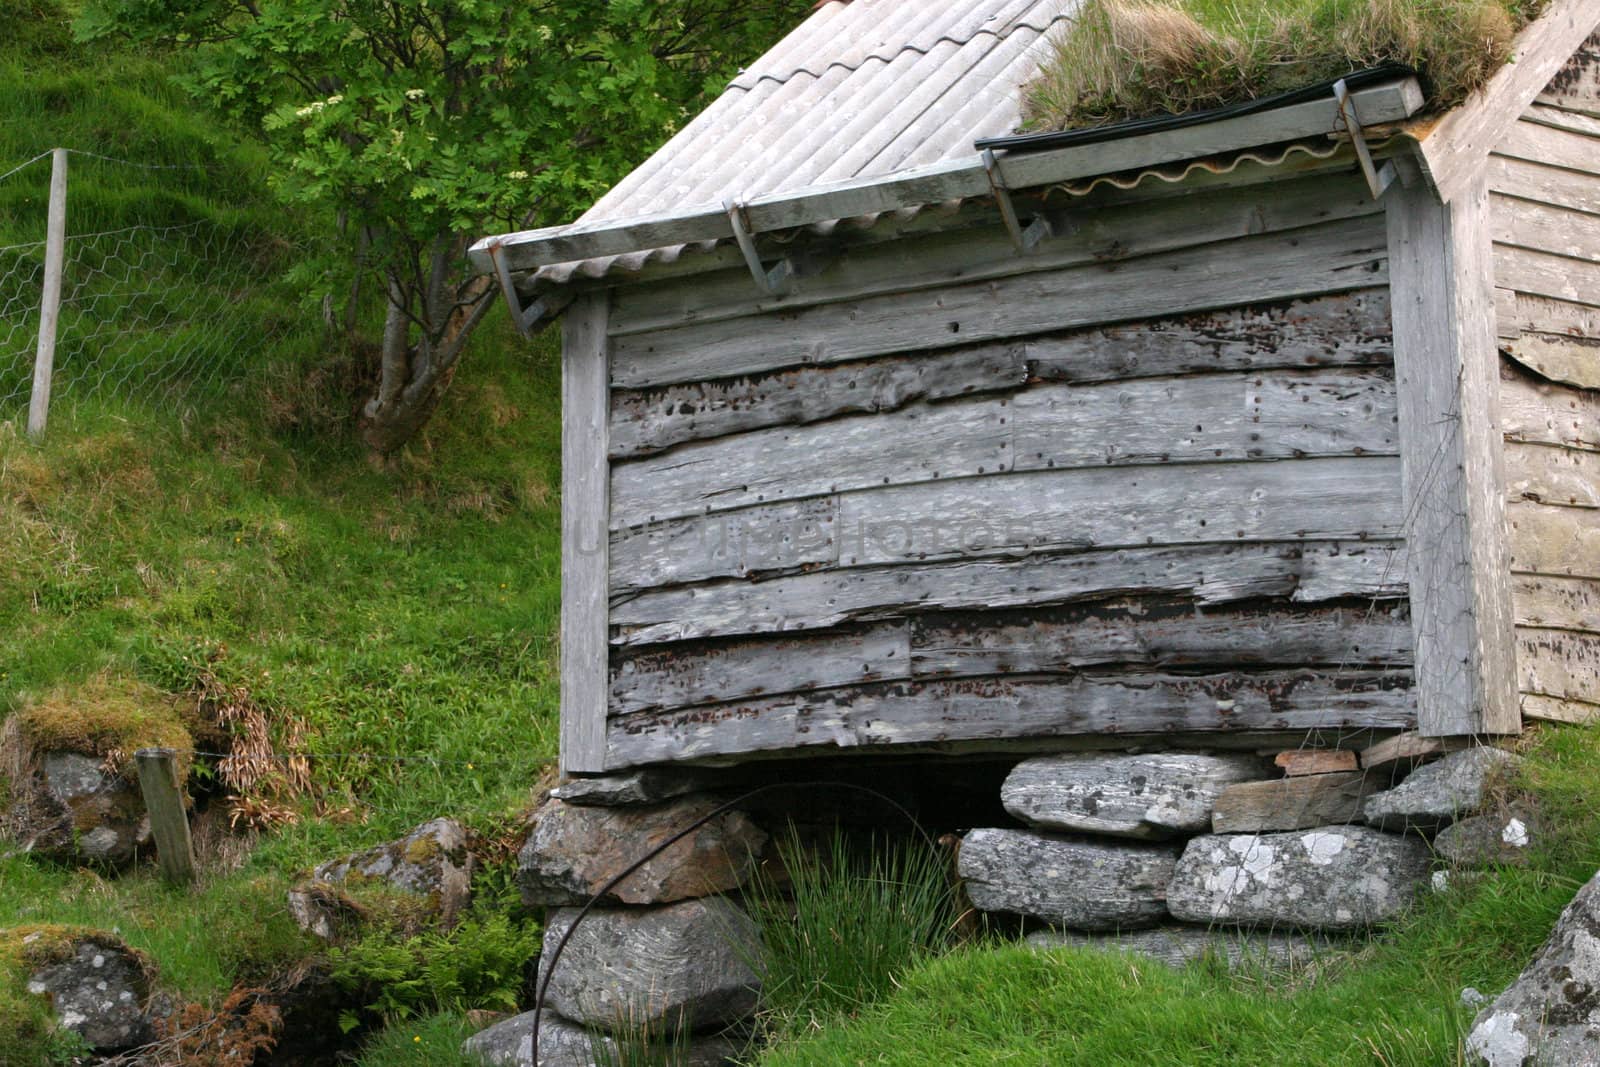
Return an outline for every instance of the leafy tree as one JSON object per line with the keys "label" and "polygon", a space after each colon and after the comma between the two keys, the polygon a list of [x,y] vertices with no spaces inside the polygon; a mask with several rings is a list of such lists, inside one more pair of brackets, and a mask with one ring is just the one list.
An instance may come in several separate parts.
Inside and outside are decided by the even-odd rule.
{"label": "leafy tree", "polygon": [[273,187],[286,203],[330,210],[346,238],[335,262],[307,263],[299,273],[309,286],[331,293],[339,276],[348,279],[345,328],[353,327],[363,277],[380,283],[386,310],[378,381],[365,412],[364,437],[380,453],[396,451],[426,423],[453,376],[467,339],[493,306],[497,288],[467,268],[464,251],[470,241],[489,232],[554,224],[576,215],[672,132],[742,62],[755,56],[802,16],[808,0],[88,0],[76,29],[83,40],[118,35],[183,47],[195,60],[180,79],[193,95],[262,138],[274,166]]}

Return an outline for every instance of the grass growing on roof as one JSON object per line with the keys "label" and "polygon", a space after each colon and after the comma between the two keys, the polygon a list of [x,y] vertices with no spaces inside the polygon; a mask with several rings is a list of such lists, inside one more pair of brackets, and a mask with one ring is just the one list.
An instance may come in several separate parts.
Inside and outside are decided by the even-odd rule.
{"label": "grass growing on roof", "polygon": [[1390,61],[1418,68],[1426,81],[1432,109],[1450,108],[1486,81],[1509,60],[1513,36],[1541,11],[1546,0],[1085,0],[1078,17],[1055,43],[1055,53],[1024,91],[1024,125],[1033,130],[1072,129],[1164,114],[1179,114],[1223,106],[1309,85]]}

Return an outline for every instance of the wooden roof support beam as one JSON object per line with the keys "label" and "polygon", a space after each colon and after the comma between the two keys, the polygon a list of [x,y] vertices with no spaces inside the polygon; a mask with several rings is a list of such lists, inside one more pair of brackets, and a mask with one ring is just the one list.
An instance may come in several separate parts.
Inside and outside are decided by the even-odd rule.
{"label": "wooden roof support beam", "polygon": [[1553,0],[1547,11],[1518,38],[1513,59],[1484,86],[1419,137],[1423,170],[1446,203],[1472,188],[1490,153],[1600,23],[1600,0]]}
{"label": "wooden roof support beam", "polygon": [[1396,375],[1420,731],[1427,736],[1518,733],[1520,725],[1498,391],[1498,363],[1486,174],[1482,171],[1447,204],[1427,182],[1396,183],[1387,197]]}

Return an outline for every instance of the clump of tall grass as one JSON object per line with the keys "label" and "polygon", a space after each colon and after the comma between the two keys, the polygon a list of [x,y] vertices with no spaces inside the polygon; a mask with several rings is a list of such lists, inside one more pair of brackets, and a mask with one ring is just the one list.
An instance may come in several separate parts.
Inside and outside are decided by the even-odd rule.
{"label": "clump of tall grass", "polygon": [[1055,52],[1024,91],[1024,125],[1031,129],[1073,129],[1162,114],[1181,114],[1263,97],[1384,63],[1408,64],[1424,75],[1433,108],[1452,107],[1485,82],[1510,59],[1513,38],[1543,7],[1546,0],[1085,0],[1077,18],[1055,42]]}
{"label": "clump of tall grass", "polygon": [[761,1025],[766,1039],[779,1040],[819,1029],[828,1022],[850,1017],[890,995],[906,970],[952,945],[957,902],[947,857],[918,836],[894,841],[853,839],[839,830],[816,847],[808,847],[792,829],[777,846],[788,885],[765,875],[756,881],[748,901],[765,947]]}

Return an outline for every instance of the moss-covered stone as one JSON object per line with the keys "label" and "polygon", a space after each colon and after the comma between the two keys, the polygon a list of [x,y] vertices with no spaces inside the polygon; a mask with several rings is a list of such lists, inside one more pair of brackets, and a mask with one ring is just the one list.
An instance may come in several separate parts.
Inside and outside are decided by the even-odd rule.
{"label": "moss-covered stone", "polygon": [[168,747],[179,753],[180,774],[185,774],[193,752],[193,712],[179,699],[134,680],[99,674],[80,685],[60,687],[24,706],[15,716],[19,739],[32,753],[73,752],[105,761],[118,773],[132,781],[136,775],[132,754],[144,747]]}
{"label": "moss-covered stone", "polygon": [[[80,1042],[118,1048],[116,1034],[127,1034],[128,1043],[145,1038],[148,1024],[144,1014],[153,968],[148,958],[109,932],[74,926],[39,924],[0,929],[0,1037],[7,1058],[0,1062],[22,1064],[58,1062],[55,1054]],[[118,1019],[94,1018],[73,1008],[73,997],[62,992],[61,982],[78,956],[84,957],[85,970],[96,980],[76,983],[92,997],[105,994],[103,976],[118,973],[127,985],[131,1003],[121,1005]]]}

